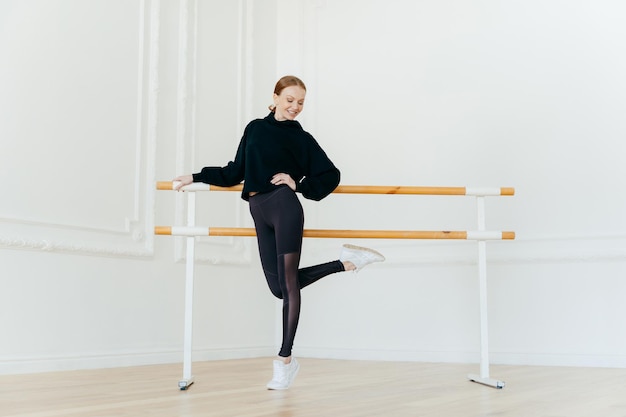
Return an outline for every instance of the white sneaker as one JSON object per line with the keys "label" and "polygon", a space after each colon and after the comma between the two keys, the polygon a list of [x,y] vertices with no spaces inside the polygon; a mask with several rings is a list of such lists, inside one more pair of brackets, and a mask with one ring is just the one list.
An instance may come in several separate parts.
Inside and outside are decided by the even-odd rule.
{"label": "white sneaker", "polygon": [[380,253],[372,249],[344,243],[339,260],[343,262],[346,261],[353,263],[356,268],[355,272],[357,272],[367,265],[374,262],[381,262],[385,260],[385,257]]}
{"label": "white sneaker", "polygon": [[280,360],[273,360],[273,379],[267,384],[267,388],[271,390],[285,390],[290,387],[298,372],[300,366],[296,359],[292,356],[291,363],[286,364]]}

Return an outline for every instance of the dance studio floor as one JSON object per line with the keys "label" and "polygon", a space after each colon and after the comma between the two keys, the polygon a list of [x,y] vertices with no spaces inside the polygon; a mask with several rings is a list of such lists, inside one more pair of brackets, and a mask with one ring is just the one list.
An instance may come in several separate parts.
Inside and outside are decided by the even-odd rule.
{"label": "dance studio floor", "polygon": [[491,376],[506,382],[505,388],[497,389],[467,381],[467,373],[478,373],[478,365],[328,360],[300,358],[300,372],[292,388],[286,391],[267,391],[264,386],[271,376],[271,358],[194,362],[195,384],[183,392],[176,387],[182,372],[182,364],[177,364],[22,375],[0,376],[0,416],[23,417],[92,417],[96,416],[137,417],[229,417],[355,417],[359,416],[384,417],[423,416],[452,417],[460,416],[475,417],[626,417],[626,369],[516,366],[491,366]]}

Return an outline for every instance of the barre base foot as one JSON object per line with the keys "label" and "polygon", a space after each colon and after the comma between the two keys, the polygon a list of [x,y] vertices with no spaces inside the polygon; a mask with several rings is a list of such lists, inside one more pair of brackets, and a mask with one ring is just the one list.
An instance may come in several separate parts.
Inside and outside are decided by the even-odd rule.
{"label": "barre base foot", "polygon": [[468,374],[468,378],[470,381],[500,389],[504,388],[505,384],[504,381],[502,381],[490,378],[485,378],[478,375],[472,374]]}
{"label": "barre base foot", "polygon": [[194,382],[193,376],[192,378],[180,380],[178,383],[178,386],[180,390],[187,390]]}

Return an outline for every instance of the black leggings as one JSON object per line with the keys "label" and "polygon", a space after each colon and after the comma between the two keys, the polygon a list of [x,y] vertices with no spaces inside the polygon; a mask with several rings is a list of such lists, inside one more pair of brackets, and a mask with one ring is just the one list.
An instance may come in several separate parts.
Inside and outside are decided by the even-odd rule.
{"label": "black leggings", "polygon": [[279,353],[280,357],[290,357],[299,319],[301,302],[300,289],[305,287],[328,275],[345,270],[342,263],[338,260],[310,267],[299,269],[303,235],[304,217],[303,209],[297,196],[288,186],[283,186],[271,192],[252,196],[249,201],[251,214],[254,219],[261,262],[268,285],[273,295],[283,300],[283,330],[282,345]]}

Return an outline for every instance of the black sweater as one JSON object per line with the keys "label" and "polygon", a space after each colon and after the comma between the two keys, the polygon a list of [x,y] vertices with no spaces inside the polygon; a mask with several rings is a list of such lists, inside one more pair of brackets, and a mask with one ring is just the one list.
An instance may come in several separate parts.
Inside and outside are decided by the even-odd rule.
{"label": "black sweater", "polygon": [[193,182],[201,182],[219,186],[232,186],[244,181],[242,198],[248,201],[250,192],[262,193],[271,191],[277,187],[270,182],[274,175],[280,173],[289,174],[296,182],[296,192],[300,192],[305,198],[319,201],[331,193],[340,182],[340,172],[334,165],[312,135],[304,131],[300,123],[294,120],[278,121],[274,118],[275,114],[271,113],[263,119],[256,119],[249,123],[245,129],[234,160],[223,167],[205,167],[198,173],[193,174]]}

